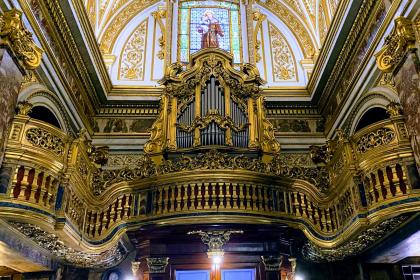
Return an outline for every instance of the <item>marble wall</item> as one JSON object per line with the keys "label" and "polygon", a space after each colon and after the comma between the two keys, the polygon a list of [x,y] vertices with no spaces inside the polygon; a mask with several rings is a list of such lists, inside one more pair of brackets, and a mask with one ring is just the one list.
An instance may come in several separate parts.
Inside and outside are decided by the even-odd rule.
{"label": "marble wall", "polygon": [[420,65],[418,53],[414,52],[410,52],[405,61],[395,76],[395,83],[406,120],[406,124],[410,137],[411,142],[415,155],[418,169],[420,167],[420,75]]}
{"label": "marble wall", "polygon": [[0,166],[3,160],[3,159],[6,142],[8,134],[8,129],[12,120],[14,114],[14,110],[16,105],[17,97],[23,76],[21,72],[14,61],[9,53],[6,49],[0,49]]}

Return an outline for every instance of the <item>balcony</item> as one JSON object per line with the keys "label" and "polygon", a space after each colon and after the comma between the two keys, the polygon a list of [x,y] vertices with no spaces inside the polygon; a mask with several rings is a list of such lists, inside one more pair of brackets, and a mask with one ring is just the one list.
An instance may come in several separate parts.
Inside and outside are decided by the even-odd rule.
{"label": "balcony", "polygon": [[[221,223],[285,224],[302,230],[313,243],[325,248],[337,246],[350,238],[354,233],[367,228],[376,222],[400,214],[416,211],[420,202],[419,183],[412,152],[402,117],[395,117],[367,127],[348,138],[342,136],[323,147],[323,158],[317,165],[303,161],[291,163],[283,154],[275,155],[270,164],[259,159],[212,150],[193,156],[182,156],[157,165],[147,156],[143,156],[141,163],[133,169],[102,169],[97,158],[102,154],[81,138],[71,139],[60,130],[41,122],[18,114],[14,120],[7,147],[4,168],[11,170],[7,191],[0,196],[3,218],[26,217],[25,221],[35,223],[43,222],[45,226],[66,229],[60,234],[70,234],[82,239],[89,246],[102,246],[113,241],[125,231],[149,224],[159,225]],[[27,210],[35,214],[27,216]]]}

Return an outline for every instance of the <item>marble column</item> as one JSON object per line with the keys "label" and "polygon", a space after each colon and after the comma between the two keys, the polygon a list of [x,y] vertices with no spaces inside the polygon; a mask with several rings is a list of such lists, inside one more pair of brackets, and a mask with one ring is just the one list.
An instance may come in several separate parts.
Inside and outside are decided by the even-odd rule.
{"label": "marble column", "polygon": [[39,66],[41,60],[42,50],[34,44],[31,33],[25,28],[22,22],[22,12],[13,9],[3,13],[0,17],[1,24],[0,27],[0,166],[3,161],[4,153],[7,142],[8,134],[8,130],[12,121],[19,91],[22,80],[27,70],[32,70]]}

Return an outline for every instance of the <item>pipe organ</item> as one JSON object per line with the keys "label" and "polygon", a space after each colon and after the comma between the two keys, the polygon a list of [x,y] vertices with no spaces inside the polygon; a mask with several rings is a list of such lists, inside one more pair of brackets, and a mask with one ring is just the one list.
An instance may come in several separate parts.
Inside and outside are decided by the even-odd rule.
{"label": "pipe organ", "polygon": [[260,78],[257,67],[247,64],[239,71],[233,68],[232,57],[229,53],[219,49],[210,48],[199,51],[192,56],[189,65],[184,69],[183,65],[176,63],[166,69],[164,78],[159,82],[165,87],[161,97],[160,114],[151,129],[151,137],[145,146],[145,152],[151,155],[158,162],[169,152],[191,152],[195,149],[212,148],[222,148],[234,150],[241,152],[253,151],[262,153],[269,160],[272,154],[279,152],[280,146],[274,136],[274,129],[270,122],[265,118],[264,103],[259,87],[265,82]]}

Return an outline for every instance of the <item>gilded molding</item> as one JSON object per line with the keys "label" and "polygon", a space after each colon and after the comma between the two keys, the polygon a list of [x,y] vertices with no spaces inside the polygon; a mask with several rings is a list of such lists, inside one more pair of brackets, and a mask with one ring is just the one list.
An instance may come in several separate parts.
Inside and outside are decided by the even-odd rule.
{"label": "gilded molding", "polygon": [[416,40],[414,25],[412,21],[403,17],[397,17],[394,22],[394,27],[390,34],[386,37],[384,45],[380,51],[375,55],[378,68],[383,72],[386,73],[394,72],[395,70],[405,58],[406,54],[416,48],[415,44]]}
{"label": "gilded molding", "polygon": [[157,52],[157,57],[162,60],[165,58],[166,40],[166,29],[163,20],[167,18],[167,11],[165,7],[158,7],[158,11],[152,12],[152,15],[157,23],[158,23],[161,30],[161,36],[158,40],[160,49],[158,53]]}
{"label": "gilded molding", "polygon": [[0,45],[9,47],[15,54],[25,69],[31,70],[36,68],[40,65],[41,61],[43,50],[34,43],[31,32],[24,27],[22,19],[22,12],[15,9],[4,12],[4,14],[0,15]]}
{"label": "gilded molding", "polygon": [[254,10],[252,16],[253,14],[253,19],[256,23],[256,25],[254,29],[253,37],[254,41],[254,45],[255,53],[254,52],[255,61],[257,64],[260,60],[261,62],[262,57],[260,53],[258,52],[260,51],[262,42],[258,39],[258,34],[262,34],[262,23],[267,17],[266,15],[262,14],[260,10]]}

